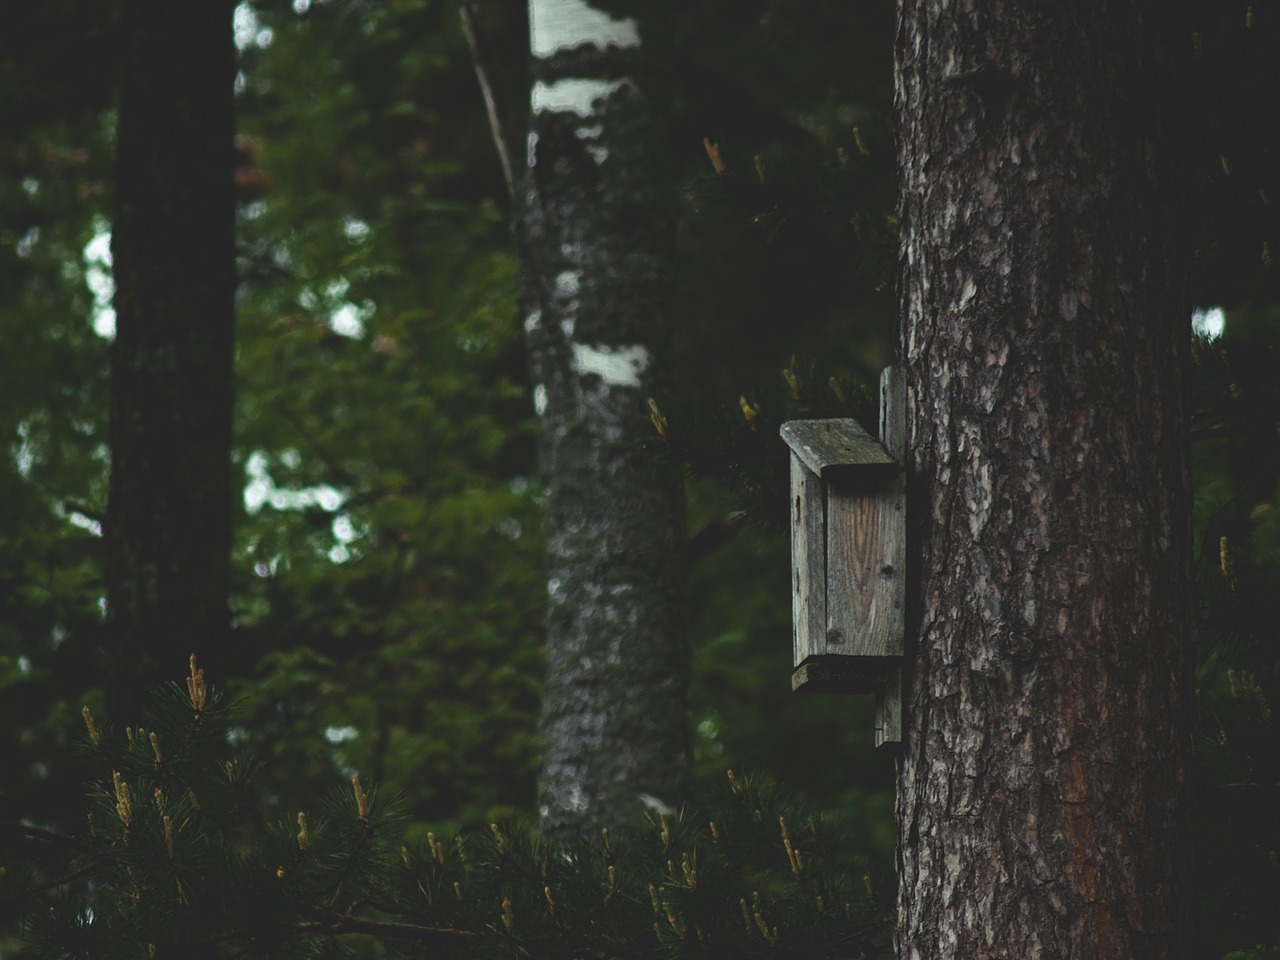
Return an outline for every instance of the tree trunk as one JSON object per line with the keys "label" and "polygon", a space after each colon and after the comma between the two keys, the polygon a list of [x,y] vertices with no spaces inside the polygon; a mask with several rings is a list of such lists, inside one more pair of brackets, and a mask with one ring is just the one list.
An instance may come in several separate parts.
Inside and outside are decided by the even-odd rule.
{"label": "tree trunk", "polygon": [[540,810],[544,833],[553,838],[594,831],[639,810],[642,804],[675,805],[684,793],[692,754],[688,697],[690,657],[685,629],[682,552],[685,535],[682,483],[676,466],[665,458],[645,408],[662,362],[673,262],[675,189],[655,74],[643,57],[636,21],[616,18],[579,0],[530,0],[534,84],[521,231],[529,305],[526,327],[541,434],[548,563],[548,668],[541,728]]}
{"label": "tree trunk", "polygon": [[898,948],[902,958],[1168,958],[1188,955],[1187,811],[1191,700],[1188,428],[1184,378],[1189,327],[1171,133],[1173,15],[1156,2],[1048,4],[1019,0],[998,4],[900,0],[897,77],[903,236],[903,348],[909,392],[909,474],[914,547],[908,736],[899,779],[900,871]]}
{"label": "tree trunk", "polygon": [[232,494],[230,468],[234,261],[232,3],[175,4],[166,0],[129,0],[123,6],[125,48],[118,127],[117,211],[112,240],[117,330],[111,358],[111,469],[106,529],[108,706],[116,721],[136,720],[144,690],[162,680],[181,680],[191,651],[214,658],[226,643]]}

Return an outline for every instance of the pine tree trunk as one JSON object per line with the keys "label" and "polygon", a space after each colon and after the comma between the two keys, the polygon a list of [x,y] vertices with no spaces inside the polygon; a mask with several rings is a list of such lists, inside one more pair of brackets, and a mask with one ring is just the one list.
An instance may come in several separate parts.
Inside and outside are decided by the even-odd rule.
{"label": "pine tree trunk", "polygon": [[534,79],[525,199],[521,226],[529,309],[525,324],[531,357],[545,483],[548,572],[547,674],[541,730],[540,809],[544,833],[552,838],[587,833],[625,818],[646,803],[677,804],[684,793],[691,760],[688,693],[690,657],[684,625],[682,552],[685,532],[682,484],[674,464],[666,462],[645,408],[662,361],[672,277],[675,190],[663,121],[664,101],[642,51],[636,22],[607,14],[580,0],[530,0]]}
{"label": "pine tree trunk", "polygon": [[181,681],[191,651],[214,659],[226,644],[232,493],[230,467],[234,260],[232,3],[175,4],[169,0],[131,0],[123,4],[125,49],[118,131],[117,211],[112,240],[117,330],[111,358],[110,446],[112,459],[106,529],[108,706],[117,721],[136,721],[144,690],[162,680]]}
{"label": "pine tree trunk", "polygon": [[1191,701],[1188,423],[1184,379],[1189,324],[1171,134],[1173,16],[1156,2],[1048,4],[1019,0],[996,5],[900,0],[897,79],[903,231],[903,351],[908,373],[910,486],[915,568],[908,736],[899,781],[900,871],[898,948],[901,958],[1168,958],[1188,956],[1187,785]]}

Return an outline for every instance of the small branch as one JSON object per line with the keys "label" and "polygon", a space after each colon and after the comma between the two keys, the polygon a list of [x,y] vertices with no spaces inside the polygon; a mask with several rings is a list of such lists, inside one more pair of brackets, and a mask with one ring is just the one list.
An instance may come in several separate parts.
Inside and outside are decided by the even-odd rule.
{"label": "small branch", "polygon": [[32,838],[65,845],[80,852],[92,854],[96,852],[92,848],[76,839],[42,828],[19,823],[8,822],[10,823],[0,823],[0,830],[11,831]]}
{"label": "small branch", "polygon": [[1269,786],[1274,788],[1280,785],[1276,784],[1269,785],[1253,782],[1238,782],[1236,783],[1229,783],[1220,785],[1219,789],[1258,789]]}
{"label": "small branch", "polygon": [[1190,437],[1193,442],[1202,440],[1219,439],[1232,436],[1231,432],[1225,424],[1216,424],[1218,425],[1204,426],[1190,430]]}
{"label": "small branch", "polygon": [[[473,65],[485,104],[492,136],[499,158],[513,210],[511,228],[518,256],[524,268],[522,284],[527,298],[538,303],[541,309],[550,317],[551,292],[548,286],[548,273],[542,266],[536,243],[529,242],[530,220],[539,218],[542,204],[532,177],[528,181],[529,196],[527,200],[517,197],[515,174],[516,168],[497,100],[485,65],[493,60],[482,47],[483,37],[477,22],[477,6],[475,0],[459,0],[459,13],[470,51]],[[548,327],[552,336],[558,336],[558,327]],[[564,351],[555,351],[554,355],[563,361]]]}
{"label": "small branch", "polygon": [[690,539],[687,549],[688,563],[692,566],[724,544],[733,539],[741,528],[746,512],[738,510],[730,512],[703,525]]}
{"label": "small branch", "polygon": [[301,933],[318,933],[334,935],[351,934],[367,934],[377,936],[416,940],[423,943],[442,943],[475,936],[469,931],[453,928],[431,927],[398,922],[378,921],[348,916],[341,916],[329,921],[300,922],[295,929]]}
{"label": "small branch", "polygon": [[77,868],[39,885],[38,889],[42,891],[56,889],[92,872],[100,867],[106,865],[107,861],[99,860],[93,860]]}
{"label": "small branch", "polygon": [[459,14],[470,51],[473,65],[485,104],[492,136],[499,158],[509,196],[514,203],[516,197],[514,167],[512,157],[501,120],[494,92],[484,65],[485,59],[482,54],[474,0],[463,0],[459,4]]}

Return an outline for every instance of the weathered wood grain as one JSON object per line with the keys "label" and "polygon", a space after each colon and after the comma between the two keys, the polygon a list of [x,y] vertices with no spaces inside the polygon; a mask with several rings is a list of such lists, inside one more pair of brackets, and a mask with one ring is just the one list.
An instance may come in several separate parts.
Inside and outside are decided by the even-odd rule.
{"label": "weathered wood grain", "polygon": [[[905,372],[899,367],[888,367],[882,370],[879,431],[881,442],[887,452],[901,467],[905,467],[907,442],[906,427],[906,395]],[[877,747],[901,745],[902,739],[904,688],[903,660],[899,660],[886,671],[884,683],[876,692],[875,741]],[[898,518],[897,528],[901,541],[899,548],[904,559],[906,554],[905,531],[905,511],[906,507],[905,468],[885,492],[887,498],[892,500],[892,510]],[[903,642],[905,635],[905,561],[899,583],[897,636],[899,654],[904,653]]]}
{"label": "weathered wood grain", "polygon": [[799,459],[815,474],[828,480],[832,475],[866,473],[865,467],[894,467],[894,460],[886,452],[877,439],[851,418],[796,420],[785,422],[780,429],[781,436]]}
{"label": "weathered wood grain", "polygon": [[791,461],[792,572],[793,616],[793,663],[799,664],[824,650],[826,626],[825,615],[826,600],[825,561],[825,509],[821,480],[793,453]]}

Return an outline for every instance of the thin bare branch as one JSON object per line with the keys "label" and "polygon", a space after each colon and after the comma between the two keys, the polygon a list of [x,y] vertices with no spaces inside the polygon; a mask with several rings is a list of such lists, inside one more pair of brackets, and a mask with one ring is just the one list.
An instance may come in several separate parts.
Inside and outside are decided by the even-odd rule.
{"label": "thin bare branch", "polygon": [[56,889],[84,876],[107,864],[105,860],[92,860],[70,871],[41,884],[36,888],[42,891]]}
{"label": "thin bare branch", "polygon": [[0,831],[7,831],[32,838],[68,846],[78,851],[91,854],[95,852],[92,848],[75,838],[29,824],[10,822],[0,823]]}
{"label": "thin bare branch", "polygon": [[734,510],[710,521],[697,530],[690,539],[687,549],[688,562],[691,566],[734,538],[741,528],[745,515],[744,511]]}
{"label": "thin bare branch", "polygon": [[470,51],[473,65],[485,104],[492,135],[502,168],[509,197],[514,202],[516,197],[515,186],[514,165],[493,89],[486,68],[481,46],[481,35],[478,28],[476,5],[473,0],[464,0],[459,5],[459,13]]}

